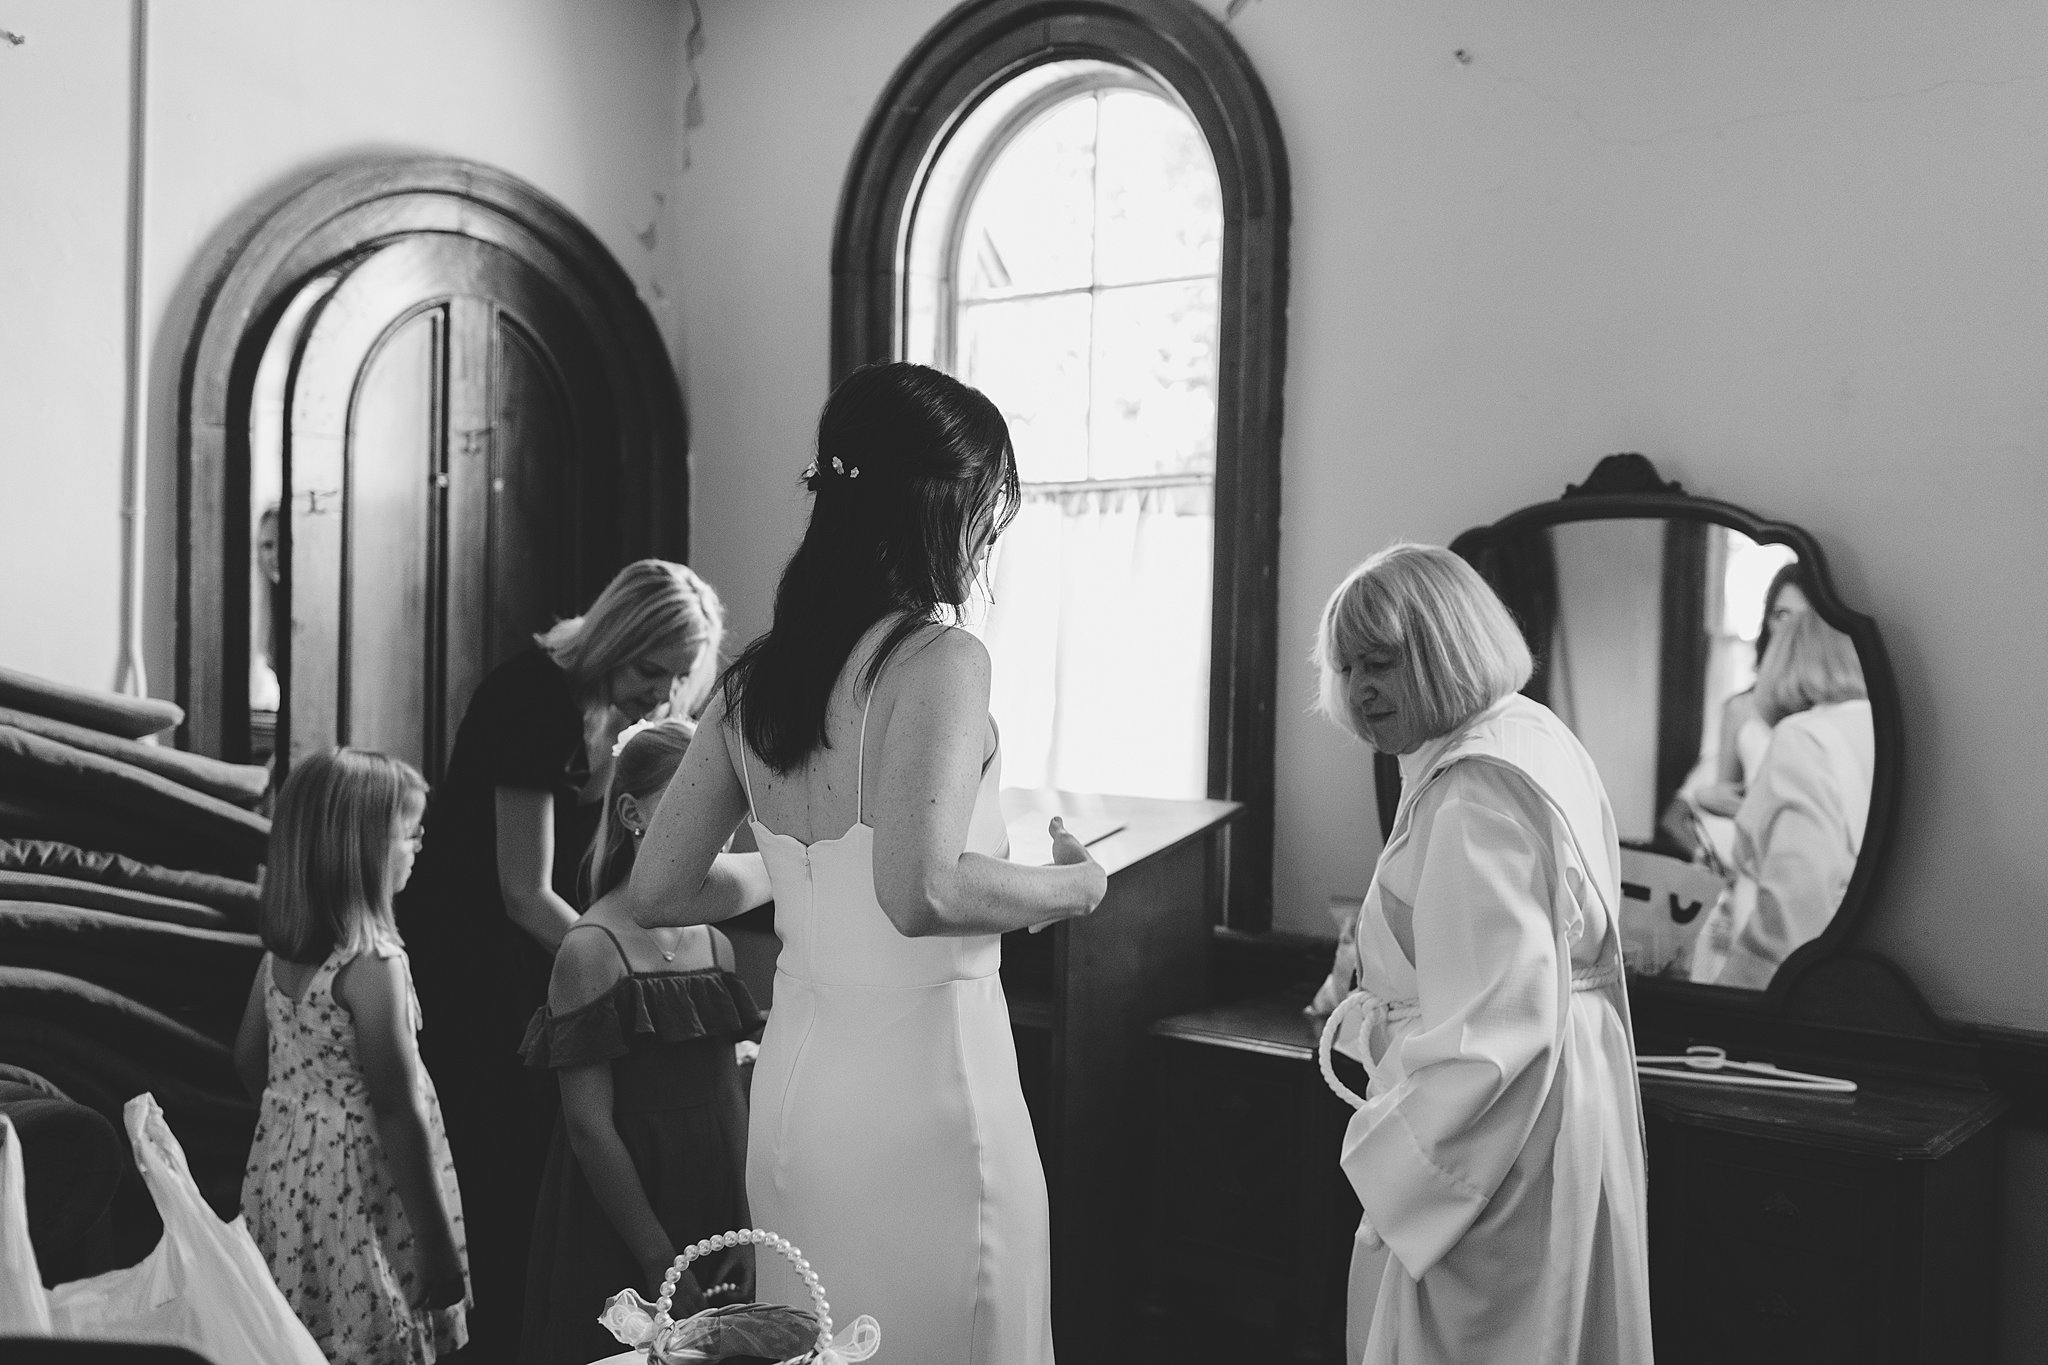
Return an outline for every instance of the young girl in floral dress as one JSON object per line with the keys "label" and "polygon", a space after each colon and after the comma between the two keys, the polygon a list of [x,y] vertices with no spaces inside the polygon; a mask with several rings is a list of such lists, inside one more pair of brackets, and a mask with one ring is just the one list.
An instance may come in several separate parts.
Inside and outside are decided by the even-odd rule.
{"label": "young girl in floral dress", "polygon": [[433,1085],[419,1061],[415,1035],[421,1023],[407,960],[392,922],[392,897],[408,878],[422,835],[427,785],[413,767],[381,754],[345,749],[300,759],[278,795],[260,926],[266,948],[236,1040],[236,1063],[261,1108],[240,1197],[246,1222],[280,1289],[331,1360],[356,1365],[425,1365],[465,1344],[467,1284],[460,1198]]}

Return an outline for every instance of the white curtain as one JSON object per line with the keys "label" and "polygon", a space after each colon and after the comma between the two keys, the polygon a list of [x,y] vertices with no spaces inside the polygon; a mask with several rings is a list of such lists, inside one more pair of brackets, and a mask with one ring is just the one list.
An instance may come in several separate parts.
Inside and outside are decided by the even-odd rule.
{"label": "white curtain", "polygon": [[1021,512],[1000,539],[990,574],[990,597],[978,628],[994,659],[992,709],[1002,733],[1005,785],[1180,798],[1206,795],[1212,562],[1214,531],[1213,489],[1206,477],[1115,484],[1026,486]]}

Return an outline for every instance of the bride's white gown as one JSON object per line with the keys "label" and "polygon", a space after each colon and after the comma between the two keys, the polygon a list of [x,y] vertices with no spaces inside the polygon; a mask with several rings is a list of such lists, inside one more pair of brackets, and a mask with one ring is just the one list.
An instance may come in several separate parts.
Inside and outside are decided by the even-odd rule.
{"label": "bride's white gown", "polygon": [[[873,830],[858,818],[845,835],[808,844],[763,826],[753,808],[749,756],[742,764],[752,825],[772,882],[780,949],[770,1018],[752,1079],[747,1184],[755,1225],[781,1233],[800,1247],[824,1285],[837,1326],[871,1314],[882,1328],[875,1365],[1051,1365],[1049,1235],[1045,1182],[1019,1080],[1005,996],[999,979],[1000,936],[906,938],[887,919],[874,891]],[[968,842],[969,851],[1005,857],[1008,843],[998,800],[999,756],[988,765],[977,795]],[[759,1298],[808,1308],[808,1297],[782,1257],[760,1257]]]}

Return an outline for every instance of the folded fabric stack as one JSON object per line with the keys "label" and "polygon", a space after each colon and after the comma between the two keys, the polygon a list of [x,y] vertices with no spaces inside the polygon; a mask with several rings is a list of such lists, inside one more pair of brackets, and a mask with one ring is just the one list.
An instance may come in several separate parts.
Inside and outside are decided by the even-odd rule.
{"label": "folded fabric stack", "polygon": [[0,667],[0,1065],[23,1067],[119,1126],[122,1103],[143,1089],[155,1093],[183,1140],[202,1188],[230,1211],[254,1116],[232,1069],[231,1042],[263,949],[255,933],[270,822],[255,810],[269,786],[267,769],[223,762],[142,741],[183,721],[172,703],[79,689]]}

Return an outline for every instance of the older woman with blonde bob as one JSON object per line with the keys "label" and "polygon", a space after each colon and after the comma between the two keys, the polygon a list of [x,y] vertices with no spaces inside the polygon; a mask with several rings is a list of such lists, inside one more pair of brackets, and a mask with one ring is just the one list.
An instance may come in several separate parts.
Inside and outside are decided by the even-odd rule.
{"label": "older woman with blonde bob", "polygon": [[1874,724],[1864,676],[1852,639],[1810,610],[1792,619],[1772,640],[1761,661],[1754,691],[1758,717],[1772,727],[1769,746],[1736,814],[1735,862],[1739,877],[1753,885],[1753,907],[1737,928],[1733,946],[1716,979],[1721,984],[1757,989],[1766,988],[1785,957],[1826,928],[1840,904],[1860,854],[1874,775]]}
{"label": "older woman with blonde bob", "polygon": [[[1615,823],[1593,761],[1550,710],[1516,693],[1531,675],[1531,657],[1510,614],[1473,568],[1443,548],[1396,543],[1356,567],[1334,591],[1322,615],[1315,652],[1324,714],[1380,752],[1399,755],[1405,790],[1369,890],[1318,1005],[1335,1005],[1324,1039],[1361,1061],[1371,1080],[1365,1098],[1340,1090],[1355,1107],[1340,1160],[1363,1206],[1353,1270],[1353,1328],[1370,1312],[1363,1353],[1367,1365],[1479,1365],[1483,1362],[1649,1362],[1652,1358],[1645,1230],[1645,1162],[1616,914],[1620,865]],[[1385,1255],[1376,1296],[1362,1270]]]}

